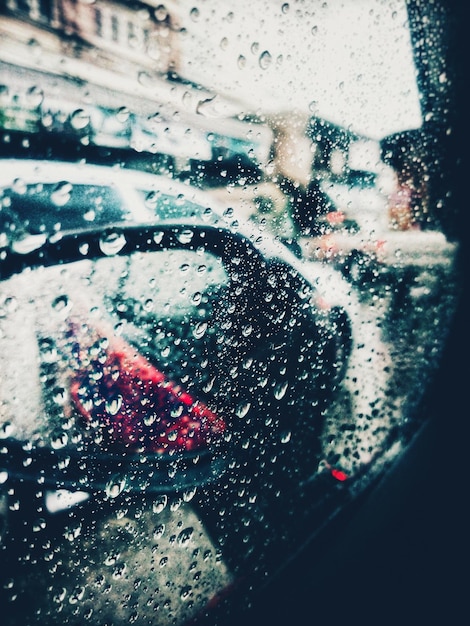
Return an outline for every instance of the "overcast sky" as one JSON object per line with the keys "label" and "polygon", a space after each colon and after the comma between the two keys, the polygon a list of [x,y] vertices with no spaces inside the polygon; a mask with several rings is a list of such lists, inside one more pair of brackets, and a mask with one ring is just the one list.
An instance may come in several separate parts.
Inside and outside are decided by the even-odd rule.
{"label": "overcast sky", "polygon": [[211,89],[243,101],[242,109],[268,112],[297,109],[315,114],[373,138],[380,138],[391,132],[421,126],[421,120],[409,34],[406,28],[407,16],[404,0],[298,0],[287,2],[275,0],[179,0],[181,25],[188,30],[182,41],[181,73]]}

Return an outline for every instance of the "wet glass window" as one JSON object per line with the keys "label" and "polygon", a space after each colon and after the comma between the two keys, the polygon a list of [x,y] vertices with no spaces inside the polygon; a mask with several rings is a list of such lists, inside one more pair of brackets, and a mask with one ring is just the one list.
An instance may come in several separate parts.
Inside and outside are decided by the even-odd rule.
{"label": "wet glass window", "polygon": [[6,607],[6,626],[100,625],[213,626],[250,601],[306,544],[312,545],[400,460],[427,421],[420,405],[438,369],[461,294],[459,226],[452,191],[453,75],[446,63],[446,14],[437,3],[371,0],[292,2],[197,0],[162,3],[109,0],[37,2],[9,0],[0,7],[0,518],[0,604]]}

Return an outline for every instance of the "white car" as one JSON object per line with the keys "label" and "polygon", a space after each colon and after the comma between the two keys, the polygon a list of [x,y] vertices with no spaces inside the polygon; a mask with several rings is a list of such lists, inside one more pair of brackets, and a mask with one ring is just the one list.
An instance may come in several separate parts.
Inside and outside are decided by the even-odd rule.
{"label": "white car", "polygon": [[305,258],[312,260],[328,261],[339,267],[352,282],[358,284],[366,280],[372,280],[391,271],[400,271],[407,267],[426,268],[440,266],[445,268],[450,266],[456,251],[455,243],[449,242],[444,234],[437,230],[422,230],[416,227],[405,230],[394,229],[389,219],[386,195],[376,187],[364,188],[336,184],[328,186],[327,191],[334,202],[337,210],[324,215],[320,235],[302,238],[300,243]]}
{"label": "white car", "polygon": [[148,222],[154,220],[160,210],[167,214],[172,205],[168,198],[180,197],[203,204],[207,203],[207,196],[195,188],[167,177],[123,168],[70,162],[12,158],[0,160],[0,248],[10,244],[18,249],[22,246],[36,245],[46,237],[60,231],[87,228],[120,222]]}

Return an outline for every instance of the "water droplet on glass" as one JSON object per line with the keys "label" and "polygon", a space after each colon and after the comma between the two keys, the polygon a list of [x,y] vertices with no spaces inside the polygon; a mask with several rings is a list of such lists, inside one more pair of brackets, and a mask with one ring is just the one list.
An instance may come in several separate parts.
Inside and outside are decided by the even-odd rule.
{"label": "water droplet on glass", "polygon": [[110,498],[115,498],[119,496],[126,487],[126,481],[125,477],[113,477],[107,484],[105,488],[106,495]]}
{"label": "water droplet on glass", "polygon": [[45,363],[54,363],[57,359],[57,350],[55,344],[53,340],[49,338],[43,338],[39,343],[39,347],[41,355],[42,361]]}
{"label": "water droplet on glass", "polygon": [[9,421],[2,423],[0,426],[0,439],[8,438],[9,437],[13,436],[13,435],[15,431],[15,426],[10,422]]}
{"label": "water droplet on glass", "polygon": [[130,112],[128,108],[126,107],[122,107],[117,110],[116,114],[116,118],[119,122],[123,123],[127,122],[130,116]]}
{"label": "water droplet on glass", "polygon": [[28,89],[26,93],[28,104],[32,107],[38,107],[42,104],[44,97],[44,93],[38,86],[33,86]]}
{"label": "water droplet on glass", "polygon": [[33,528],[32,526],[33,532],[40,532],[40,531],[45,529],[46,527],[46,522],[44,518],[40,518],[33,523]]}
{"label": "water droplet on glass", "polygon": [[196,22],[199,18],[200,16],[200,12],[198,8],[194,7],[193,7],[190,12],[190,16],[192,20]]}
{"label": "water droplet on glass", "polygon": [[67,295],[63,295],[59,296],[53,300],[52,304],[52,308],[56,311],[61,313],[65,313],[65,314],[69,312],[72,306],[72,304]]}
{"label": "water droplet on glass", "polygon": [[89,245],[88,243],[84,243],[79,246],[79,252],[84,256],[86,256],[88,254],[89,250]]}
{"label": "water droplet on glass", "polygon": [[99,244],[100,248],[105,255],[110,256],[114,255],[120,252],[126,243],[126,239],[124,235],[120,233],[113,232],[105,235],[101,238]]}
{"label": "water droplet on glass", "polygon": [[251,405],[252,404],[248,402],[238,406],[236,410],[236,415],[240,418],[242,418],[246,416],[250,409]]}
{"label": "water droplet on glass", "polygon": [[96,211],[92,209],[90,209],[83,214],[83,219],[88,222],[92,222],[95,220],[96,216]]}
{"label": "water droplet on glass", "polygon": [[239,69],[242,69],[246,67],[246,57],[243,55],[239,55],[237,62],[237,65]]}
{"label": "water droplet on glass", "polygon": [[178,241],[183,244],[189,244],[191,241],[193,237],[194,233],[192,230],[184,230],[177,235]]}
{"label": "water droplet on glass", "polygon": [[121,395],[119,395],[114,398],[108,399],[105,404],[105,409],[108,414],[112,416],[118,415],[117,414],[121,408],[123,399]]}
{"label": "water droplet on glass", "polygon": [[201,322],[197,324],[193,330],[193,336],[197,339],[199,339],[203,337],[206,332],[208,326],[207,322]]}
{"label": "water droplet on glass", "polygon": [[70,123],[72,127],[76,130],[81,130],[85,129],[90,122],[90,115],[83,109],[78,109],[74,111],[70,117]]}
{"label": "water droplet on glass", "polygon": [[153,503],[152,508],[154,512],[158,514],[161,513],[166,506],[168,501],[168,497],[165,495],[160,495]]}
{"label": "water droplet on glass", "polygon": [[187,527],[180,532],[177,538],[177,543],[180,545],[184,546],[188,544],[192,537],[194,532],[194,528],[192,527]]}
{"label": "water droplet on glass", "polygon": [[161,524],[154,528],[153,535],[154,539],[158,539],[162,537],[165,531],[165,524]]}
{"label": "water droplet on glass", "polygon": [[155,213],[157,206],[158,198],[158,194],[153,191],[148,193],[145,199],[145,206],[150,210]]}
{"label": "water droplet on glass", "polygon": [[119,579],[123,577],[126,571],[127,567],[125,563],[121,563],[113,570],[112,577],[115,580]]}
{"label": "water droplet on glass", "polygon": [[68,437],[67,433],[63,432],[61,432],[52,436],[51,441],[51,447],[55,450],[61,449],[65,447],[67,445],[68,441]]}
{"label": "water droplet on glass", "polygon": [[291,432],[289,431],[285,431],[287,432],[282,433],[280,442],[284,444],[289,442],[291,438]]}
{"label": "water droplet on glass", "polygon": [[279,400],[283,398],[286,392],[288,387],[288,382],[283,382],[285,383],[280,384],[275,387],[274,394],[275,398]]}
{"label": "water droplet on glass", "polygon": [[52,397],[55,404],[59,405],[63,405],[65,402],[67,396],[66,393],[65,389],[62,387],[55,387],[53,391]]}
{"label": "water droplet on glass", "polygon": [[246,325],[242,327],[242,334],[244,337],[248,337],[253,331],[253,327],[250,325]]}
{"label": "water droplet on glass", "polygon": [[182,497],[184,502],[190,502],[193,498],[196,493],[196,487],[194,487],[183,492],[183,493]]}
{"label": "water droplet on glass", "polygon": [[72,542],[79,536],[80,536],[82,528],[80,524],[77,525],[72,527],[66,527],[64,532],[64,536],[68,541]]}
{"label": "water droplet on glass", "polygon": [[181,595],[180,593],[181,600],[186,601],[189,599],[192,594],[192,587],[188,585],[185,585],[181,590]]}
{"label": "water droplet on glass", "polygon": [[64,206],[70,199],[72,191],[72,185],[68,182],[64,181],[57,184],[51,194],[51,201],[57,206]]}
{"label": "water droplet on glass", "polygon": [[268,68],[271,64],[272,60],[272,57],[268,50],[264,50],[266,51],[262,52],[259,58],[259,64],[260,68],[264,70]]}

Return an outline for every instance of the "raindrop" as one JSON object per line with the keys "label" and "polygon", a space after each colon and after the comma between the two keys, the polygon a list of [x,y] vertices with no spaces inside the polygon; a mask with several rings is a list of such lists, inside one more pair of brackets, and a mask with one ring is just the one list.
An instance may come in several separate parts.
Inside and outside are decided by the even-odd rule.
{"label": "raindrop", "polygon": [[168,499],[167,495],[161,495],[154,501],[152,506],[153,512],[157,513],[157,514],[161,513],[166,506],[168,501]]}
{"label": "raindrop", "polygon": [[288,387],[288,383],[287,382],[283,382],[275,387],[274,394],[275,398],[279,400],[283,398],[286,392]]}
{"label": "raindrop", "polygon": [[67,396],[66,391],[63,387],[57,387],[53,390],[53,394],[52,397],[55,404],[59,405],[63,405],[65,402]]}
{"label": "raindrop", "polygon": [[127,569],[126,564],[122,563],[123,564],[120,564],[113,570],[112,577],[115,580],[119,579],[123,577]]}
{"label": "raindrop", "polygon": [[158,199],[158,195],[156,192],[152,191],[147,194],[147,195],[145,199],[145,204],[148,209],[154,212],[156,211]]}
{"label": "raindrop", "polygon": [[186,586],[182,587],[180,596],[183,601],[185,601],[189,599],[192,594],[192,587],[188,585]]}
{"label": "raindrop", "polygon": [[64,294],[54,299],[52,303],[52,307],[55,311],[63,313],[68,313],[72,306],[72,304],[67,295]]}
{"label": "raindrop", "polygon": [[0,485],[5,483],[8,479],[9,475],[7,471],[0,471]]}
{"label": "raindrop", "polygon": [[219,99],[217,95],[201,100],[197,104],[196,109],[196,113],[203,116],[208,117],[217,117],[218,115],[217,109],[219,104]]}
{"label": "raindrop", "polygon": [[194,487],[192,488],[187,490],[183,492],[182,497],[184,502],[189,502],[192,500],[196,493],[196,487]]}
{"label": "raindrop", "polygon": [[79,246],[79,252],[84,256],[86,256],[88,254],[89,250],[89,245],[88,243],[84,243]]}
{"label": "raindrop", "polygon": [[92,222],[95,220],[96,216],[96,212],[92,209],[89,210],[83,214],[83,218],[85,221]]}
{"label": "raindrop", "polygon": [[116,396],[118,397],[112,398],[107,400],[105,406],[106,411],[109,415],[113,416],[117,415],[120,410],[122,405],[123,399],[121,395]]}
{"label": "raindrop", "polygon": [[69,603],[72,604],[76,604],[80,602],[82,600],[85,593],[85,587],[81,586],[83,587],[76,587],[73,591],[69,599]]}
{"label": "raindrop", "polygon": [[242,55],[239,55],[237,62],[237,65],[239,69],[243,69],[246,65],[246,57]]}
{"label": "raindrop", "polygon": [[73,542],[81,533],[82,528],[80,524],[76,525],[78,526],[71,527],[67,527],[64,532],[64,536],[68,541]]}
{"label": "raindrop", "polygon": [[109,567],[115,565],[120,557],[120,553],[118,552],[110,552],[106,557],[104,561],[104,565]]}
{"label": "raindrop", "polygon": [[26,94],[29,104],[33,107],[39,107],[42,103],[44,98],[44,94],[42,90],[36,86],[32,86],[34,87],[29,88]]}
{"label": "raindrop", "polygon": [[15,178],[12,184],[12,188],[15,193],[18,194],[23,194],[26,192],[27,188],[26,184],[24,180],[20,178]]}
{"label": "raindrop", "polygon": [[179,242],[183,244],[189,244],[191,241],[193,237],[194,233],[192,230],[185,230],[178,233],[177,237]]}
{"label": "raindrop", "polygon": [[33,523],[33,528],[32,526],[33,532],[40,532],[40,531],[45,529],[46,527],[46,522],[44,518],[40,518]]}
{"label": "raindrop", "polygon": [[144,302],[143,307],[144,311],[148,312],[152,311],[154,307],[154,303],[153,299],[149,298]]}
{"label": "raindrop", "polygon": [[264,50],[266,51],[262,52],[259,58],[259,65],[261,69],[266,70],[270,65],[272,61],[272,57],[268,50]]}
{"label": "raindrop", "polygon": [[160,244],[163,238],[164,234],[164,233],[160,231],[155,233],[154,232],[153,239],[156,244]]}
{"label": "raindrop", "polygon": [[202,218],[205,221],[209,221],[211,217],[213,212],[211,208],[210,207],[206,207],[208,208],[205,208],[203,213]]}
{"label": "raindrop", "polygon": [[61,449],[65,447],[67,445],[68,441],[68,437],[67,433],[63,432],[60,432],[60,433],[53,435],[51,441],[51,447],[55,450]]}
{"label": "raindrop", "polygon": [[85,129],[90,122],[90,115],[82,109],[78,109],[70,116],[70,123],[72,127],[76,130],[81,130]]}
{"label": "raindrop", "polygon": [[168,16],[168,12],[166,8],[163,4],[161,4],[155,9],[154,14],[158,21],[164,21]]}
{"label": "raindrop", "polygon": [[291,439],[291,432],[289,431],[285,431],[287,432],[282,433],[281,438],[281,443],[286,444],[284,443],[288,443]]}
{"label": "raindrop", "polygon": [[144,417],[143,419],[144,423],[147,427],[149,427],[153,425],[157,419],[157,415],[154,413],[147,413]]}
{"label": "raindrop", "polygon": [[242,327],[242,334],[244,337],[248,337],[253,332],[253,328],[252,325],[246,325]]}
{"label": "raindrop", "polygon": [[284,3],[281,8],[283,14],[284,12],[284,14],[288,13],[289,9],[290,8],[288,3]]}
{"label": "raindrop", "polygon": [[239,418],[242,418],[246,416],[249,411],[251,406],[251,405],[252,404],[249,402],[242,404],[237,407],[236,414]]}
{"label": "raindrop", "polygon": [[126,108],[128,107],[122,107],[117,110],[116,114],[116,118],[119,122],[123,123],[127,122],[130,116],[130,111]]}
{"label": "raindrop", "polygon": [[106,495],[110,498],[115,498],[119,496],[126,487],[126,481],[125,477],[113,477],[107,484],[105,488]]}
{"label": "raindrop", "polygon": [[187,527],[180,532],[177,538],[177,543],[182,546],[184,546],[188,544],[191,539],[193,535],[194,531],[193,527]]}
{"label": "raindrop", "polygon": [[10,437],[14,434],[15,430],[15,426],[10,422],[9,421],[2,423],[0,426],[0,439],[4,439]]}
{"label": "raindrop", "polygon": [[126,243],[126,239],[124,235],[116,232],[112,232],[105,235],[101,238],[99,242],[100,248],[105,255],[110,256],[114,255],[120,252]]}
{"label": "raindrop", "polygon": [[196,325],[193,331],[193,336],[197,339],[199,339],[203,337],[206,332],[208,326],[207,322],[201,322],[197,324]]}
{"label": "raindrop", "polygon": [[57,206],[63,206],[70,200],[72,191],[72,184],[68,182],[64,181],[57,184],[57,185],[51,194],[51,201]]}
{"label": "raindrop", "polygon": [[154,539],[158,539],[162,537],[165,531],[165,524],[161,524],[154,528],[153,535]]}
{"label": "raindrop", "polygon": [[175,498],[170,504],[170,510],[173,512],[177,511],[180,507],[182,503],[182,499],[180,498]]}
{"label": "raindrop", "polygon": [[191,9],[190,14],[191,19],[196,22],[199,18],[200,16],[200,12],[198,8],[195,7]]}

